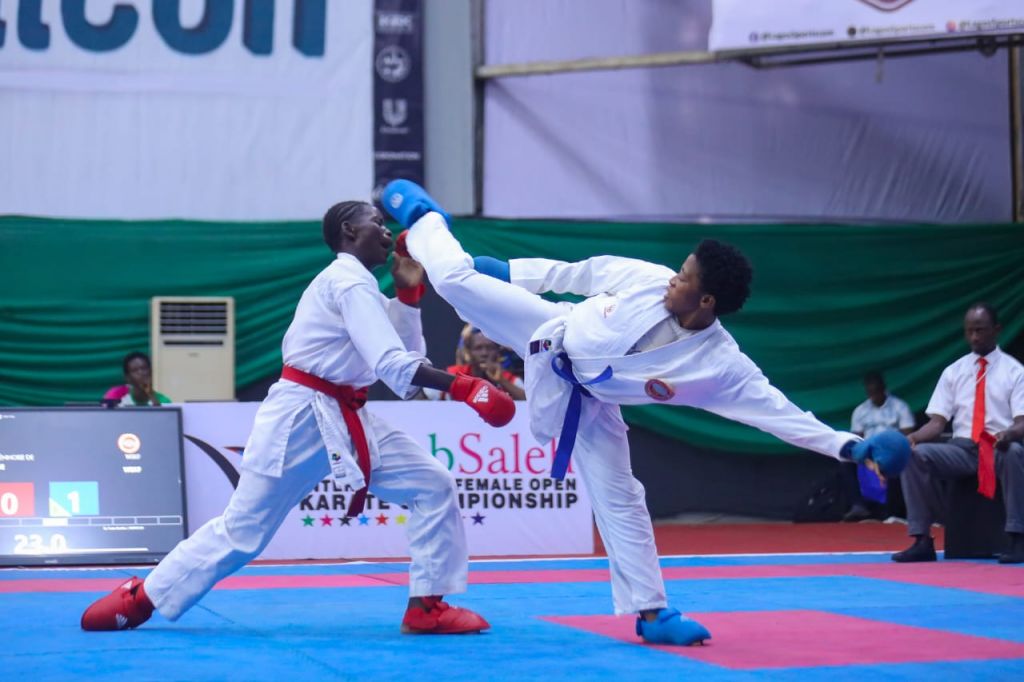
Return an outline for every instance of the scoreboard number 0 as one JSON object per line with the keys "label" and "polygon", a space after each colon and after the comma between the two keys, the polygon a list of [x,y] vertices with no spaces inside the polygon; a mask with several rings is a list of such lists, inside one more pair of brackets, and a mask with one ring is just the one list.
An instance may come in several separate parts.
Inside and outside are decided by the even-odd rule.
{"label": "scoreboard number 0", "polygon": [[19,499],[13,492],[5,492],[0,495],[0,515],[9,516],[13,516],[17,514],[19,507]]}
{"label": "scoreboard number 0", "polygon": [[0,481],[0,517],[32,517],[35,512],[35,505],[34,501],[35,487],[32,482],[22,482]]}

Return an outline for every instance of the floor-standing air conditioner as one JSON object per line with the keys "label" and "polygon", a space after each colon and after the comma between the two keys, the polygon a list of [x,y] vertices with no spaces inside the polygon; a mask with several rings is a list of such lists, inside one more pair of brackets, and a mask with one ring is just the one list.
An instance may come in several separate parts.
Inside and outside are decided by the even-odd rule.
{"label": "floor-standing air conditioner", "polygon": [[234,298],[229,297],[164,297],[151,298],[151,352],[155,388],[177,402],[207,400],[234,400],[235,366]]}

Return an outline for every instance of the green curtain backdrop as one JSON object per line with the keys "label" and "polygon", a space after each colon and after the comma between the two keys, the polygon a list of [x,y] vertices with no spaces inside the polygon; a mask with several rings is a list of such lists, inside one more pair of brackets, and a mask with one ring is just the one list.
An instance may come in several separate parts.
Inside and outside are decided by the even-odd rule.
{"label": "green curtain backdrop", "polygon": [[[455,219],[453,230],[471,253],[505,258],[531,256],[576,260],[599,254],[617,254],[677,267],[700,238],[712,237],[733,243],[746,252],[755,266],[754,293],[743,311],[722,320],[747,352],[786,395],[833,426],[847,428],[851,409],[864,398],[860,379],[866,370],[884,370],[891,391],[907,400],[915,411],[923,409],[943,367],[967,351],[960,329],[963,311],[974,300],[987,300],[999,309],[1003,326],[1002,345],[1008,347],[1024,325],[1024,228],[1014,225],[896,226],[694,225]],[[112,222],[2,217],[0,231],[0,405],[37,405],[92,400],[120,379],[120,360],[129,349],[149,350],[149,298],[158,295],[228,295],[236,298],[236,381],[242,386],[271,374],[280,366],[280,341],[308,279],[331,260],[315,222],[217,223],[182,221]],[[782,453],[793,450],[764,434],[693,410],[654,406],[626,409],[628,421],[695,444],[728,451]],[[380,271],[382,287],[390,288],[390,277]]]}

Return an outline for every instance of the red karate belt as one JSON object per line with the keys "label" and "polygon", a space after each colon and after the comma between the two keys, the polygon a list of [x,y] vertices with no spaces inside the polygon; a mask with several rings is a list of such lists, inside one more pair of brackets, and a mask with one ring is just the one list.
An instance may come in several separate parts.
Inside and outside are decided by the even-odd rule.
{"label": "red karate belt", "polygon": [[347,511],[347,516],[352,517],[361,514],[364,508],[371,474],[369,449],[365,431],[356,411],[365,405],[368,393],[368,387],[356,388],[346,385],[333,384],[325,380],[285,364],[280,378],[296,383],[332,397],[337,401],[340,411],[353,442],[356,451],[358,465],[363,475],[366,485],[354,493]]}
{"label": "red karate belt", "polygon": [[995,496],[996,482],[994,447],[995,440],[994,436],[985,431],[985,403],[986,369],[988,361],[982,356],[978,361],[979,368],[976,380],[975,395],[972,423],[972,440],[978,444],[978,492],[991,500]]}

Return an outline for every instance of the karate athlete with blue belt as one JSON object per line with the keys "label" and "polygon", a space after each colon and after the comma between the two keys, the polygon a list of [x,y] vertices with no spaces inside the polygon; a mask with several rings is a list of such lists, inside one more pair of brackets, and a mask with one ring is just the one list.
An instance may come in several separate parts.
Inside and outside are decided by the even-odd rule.
{"label": "karate athlete with blue belt", "polygon": [[[909,456],[909,442],[897,430],[866,439],[832,429],[789,401],[739,348],[717,317],[740,309],[749,294],[751,267],[738,249],[707,239],[685,259],[680,271],[634,259],[602,255],[576,264],[544,259],[519,259],[508,262],[468,255],[448,229],[448,217],[421,186],[399,179],[385,187],[381,203],[407,231],[399,235],[396,251],[405,250],[424,267],[434,288],[462,317],[498,343],[514,349],[525,358],[525,383],[533,435],[542,442],[559,437],[552,476],[564,476],[571,452],[590,495],[597,524],[609,557],[615,613],[637,613],[636,634],[650,643],[689,645],[711,638],[705,627],[668,606],[643,487],[632,474],[626,430],[618,405],[656,402],[695,407],[759,428],[791,444],[832,457],[860,460],[890,476],[901,471]],[[569,293],[589,297],[577,304],[549,302],[537,295],[544,292]]]}
{"label": "karate athlete with blue belt", "polygon": [[511,421],[516,407],[510,397],[483,379],[438,371],[427,364],[418,303],[424,291],[422,268],[409,258],[397,255],[392,268],[399,297],[390,300],[381,293],[371,270],[386,261],[394,243],[379,211],[366,202],[343,202],[330,207],[323,220],[323,238],[337,257],[306,287],[281,346],[285,368],[259,409],[244,454],[240,480],[224,512],[177,545],[144,580],[133,578],[90,606],[81,617],[81,628],[91,631],[134,628],[148,620],[154,608],[171,621],[179,618],[218,582],[261,553],[290,510],[328,474],[355,490],[347,510],[349,517],[361,514],[367,489],[382,499],[409,506],[410,598],[401,628],[403,632],[447,634],[484,631],[489,623],[471,610],[449,606],[441,596],[466,590],[468,553],[454,481],[447,469],[411,438],[363,408],[367,386],[381,378],[398,396],[409,398],[423,386],[443,391],[466,403],[490,424],[499,427]]}

